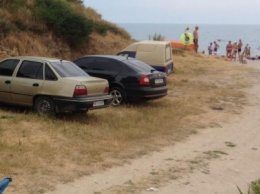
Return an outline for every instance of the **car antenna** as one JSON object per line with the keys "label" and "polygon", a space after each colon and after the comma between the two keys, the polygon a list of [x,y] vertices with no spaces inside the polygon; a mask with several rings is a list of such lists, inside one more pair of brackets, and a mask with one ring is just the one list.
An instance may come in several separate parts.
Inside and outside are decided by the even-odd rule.
{"label": "car antenna", "polygon": [[62,66],[62,61],[64,60],[60,59],[61,64]]}

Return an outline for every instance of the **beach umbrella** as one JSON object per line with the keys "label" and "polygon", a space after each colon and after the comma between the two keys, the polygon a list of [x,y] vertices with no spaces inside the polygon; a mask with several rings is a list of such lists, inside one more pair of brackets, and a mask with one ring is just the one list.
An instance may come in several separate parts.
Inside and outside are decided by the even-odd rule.
{"label": "beach umbrella", "polygon": [[11,181],[12,181],[12,178],[6,178],[1,181],[0,182],[0,194],[4,193],[3,192]]}

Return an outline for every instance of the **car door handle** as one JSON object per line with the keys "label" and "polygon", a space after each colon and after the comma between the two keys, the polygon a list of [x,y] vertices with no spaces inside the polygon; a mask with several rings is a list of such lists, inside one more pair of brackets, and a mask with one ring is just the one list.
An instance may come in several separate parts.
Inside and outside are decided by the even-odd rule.
{"label": "car door handle", "polygon": [[11,84],[11,81],[10,80],[6,80],[5,83],[6,84]]}
{"label": "car door handle", "polygon": [[38,87],[40,85],[38,83],[34,83],[33,85],[34,87]]}

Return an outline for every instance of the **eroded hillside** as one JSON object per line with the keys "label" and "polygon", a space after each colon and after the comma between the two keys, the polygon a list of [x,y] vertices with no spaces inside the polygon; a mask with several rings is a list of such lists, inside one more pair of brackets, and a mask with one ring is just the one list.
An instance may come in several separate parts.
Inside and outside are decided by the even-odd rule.
{"label": "eroded hillside", "polygon": [[80,56],[90,54],[114,54],[132,42],[129,35],[125,30],[110,22],[103,20],[101,15],[91,8],[83,5],[81,1],[73,0],[0,0],[0,59],[8,56],[27,55],[54,57],[68,59],[73,59]]}

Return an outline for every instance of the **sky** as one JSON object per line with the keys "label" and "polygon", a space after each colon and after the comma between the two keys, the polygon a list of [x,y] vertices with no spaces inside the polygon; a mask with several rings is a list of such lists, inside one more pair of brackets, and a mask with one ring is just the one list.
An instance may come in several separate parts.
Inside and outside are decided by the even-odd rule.
{"label": "sky", "polygon": [[115,23],[155,23],[178,24],[260,24],[260,0],[84,0],[84,4],[86,7],[90,7],[97,11],[102,17],[102,19]]}

